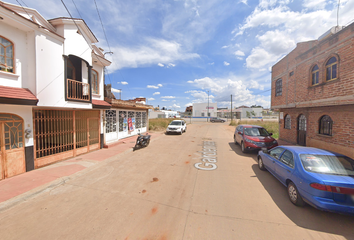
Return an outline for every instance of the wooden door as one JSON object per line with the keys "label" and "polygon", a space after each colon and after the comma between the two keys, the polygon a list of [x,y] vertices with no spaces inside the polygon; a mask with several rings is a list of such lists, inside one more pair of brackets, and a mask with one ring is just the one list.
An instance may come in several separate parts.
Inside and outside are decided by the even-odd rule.
{"label": "wooden door", "polygon": [[2,114],[2,116],[0,119],[0,150],[0,179],[11,177],[17,175],[26,171],[25,162],[24,135],[23,126],[23,120],[17,116],[8,114],[5,118],[5,114]]}
{"label": "wooden door", "polygon": [[297,140],[297,144],[302,146],[306,146],[306,131],[307,127],[306,118],[304,115],[300,115],[298,118],[298,127]]}

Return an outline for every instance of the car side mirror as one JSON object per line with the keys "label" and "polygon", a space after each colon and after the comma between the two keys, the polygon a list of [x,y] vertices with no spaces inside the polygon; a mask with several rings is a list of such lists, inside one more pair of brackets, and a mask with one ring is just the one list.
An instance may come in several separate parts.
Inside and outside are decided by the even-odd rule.
{"label": "car side mirror", "polygon": [[262,148],[262,152],[268,154],[269,154],[269,152],[267,148]]}
{"label": "car side mirror", "polygon": [[270,136],[274,135],[272,134],[274,133],[269,133]]}
{"label": "car side mirror", "polygon": [[238,134],[242,134],[241,131],[238,131]]}

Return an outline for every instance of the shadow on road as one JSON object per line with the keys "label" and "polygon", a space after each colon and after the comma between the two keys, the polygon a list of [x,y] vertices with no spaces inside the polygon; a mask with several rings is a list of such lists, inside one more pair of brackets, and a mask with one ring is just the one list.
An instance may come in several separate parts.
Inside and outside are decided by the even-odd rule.
{"label": "shadow on road", "polygon": [[261,171],[256,163],[252,167],[252,168],[256,176],[269,194],[274,202],[285,215],[298,226],[308,229],[323,232],[340,235],[348,239],[354,239],[354,227],[353,229],[354,216],[349,216],[326,212],[318,210],[308,205],[302,207],[298,207],[292,204],[288,198],[287,189],[272,175],[267,171]]}
{"label": "shadow on road", "polygon": [[267,171],[262,171],[258,168],[257,151],[246,153],[242,153],[240,146],[235,144],[234,142],[229,142],[230,147],[237,155],[254,159],[255,163],[252,167],[253,172],[273,200],[274,202],[285,215],[298,226],[306,229],[333,234],[340,235],[348,239],[354,239],[354,229],[353,225],[354,221],[354,216],[350,216],[326,212],[318,210],[308,205],[302,207],[298,207],[292,204],[288,198],[286,187],[281,184],[276,178]]}
{"label": "shadow on road", "polygon": [[253,158],[257,163],[257,156],[258,152],[256,151],[252,151],[245,153],[242,152],[241,149],[240,145],[238,143],[237,145],[233,142],[229,142],[229,145],[232,150],[233,151],[238,155],[240,156],[249,157]]}

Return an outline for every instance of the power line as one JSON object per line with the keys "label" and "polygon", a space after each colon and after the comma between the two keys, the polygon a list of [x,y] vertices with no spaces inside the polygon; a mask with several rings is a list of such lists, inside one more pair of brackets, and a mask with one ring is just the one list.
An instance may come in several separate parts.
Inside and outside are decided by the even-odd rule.
{"label": "power line", "polygon": [[[28,16],[30,20],[32,20],[31,16],[29,14],[18,0],[16,0],[18,3],[26,13]],[[27,5],[26,4],[26,6],[27,6]]]}
{"label": "power line", "polygon": [[104,34],[107,44],[109,48],[110,53],[111,51],[110,47],[106,34],[103,24],[103,23],[101,19],[99,11],[97,5],[96,0],[94,0],[96,8],[99,18],[100,22],[101,22],[101,24]]}
{"label": "power line", "polygon": [[75,0],[72,0],[73,3],[81,19],[83,19],[74,1]]}

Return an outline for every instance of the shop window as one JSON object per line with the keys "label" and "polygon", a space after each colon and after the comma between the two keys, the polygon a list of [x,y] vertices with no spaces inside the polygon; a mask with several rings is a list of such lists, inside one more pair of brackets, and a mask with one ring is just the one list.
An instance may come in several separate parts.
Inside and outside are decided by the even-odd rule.
{"label": "shop window", "polygon": [[329,81],[337,79],[337,60],[335,57],[331,57],[326,64],[326,81]]}
{"label": "shop window", "polygon": [[284,128],[287,129],[291,129],[291,118],[289,114],[287,114],[284,119]]}
{"label": "shop window", "polygon": [[13,43],[4,38],[0,36],[0,71],[10,72],[13,73],[14,71],[14,47]]}
{"label": "shop window", "polygon": [[333,122],[329,115],[325,115],[321,117],[319,123],[319,132],[320,134],[332,136],[332,130]]}
{"label": "shop window", "polygon": [[316,64],[312,69],[312,85],[316,85],[319,84],[319,68]]}
{"label": "shop window", "polygon": [[282,79],[278,79],[276,82],[275,96],[281,96],[282,94]]}

